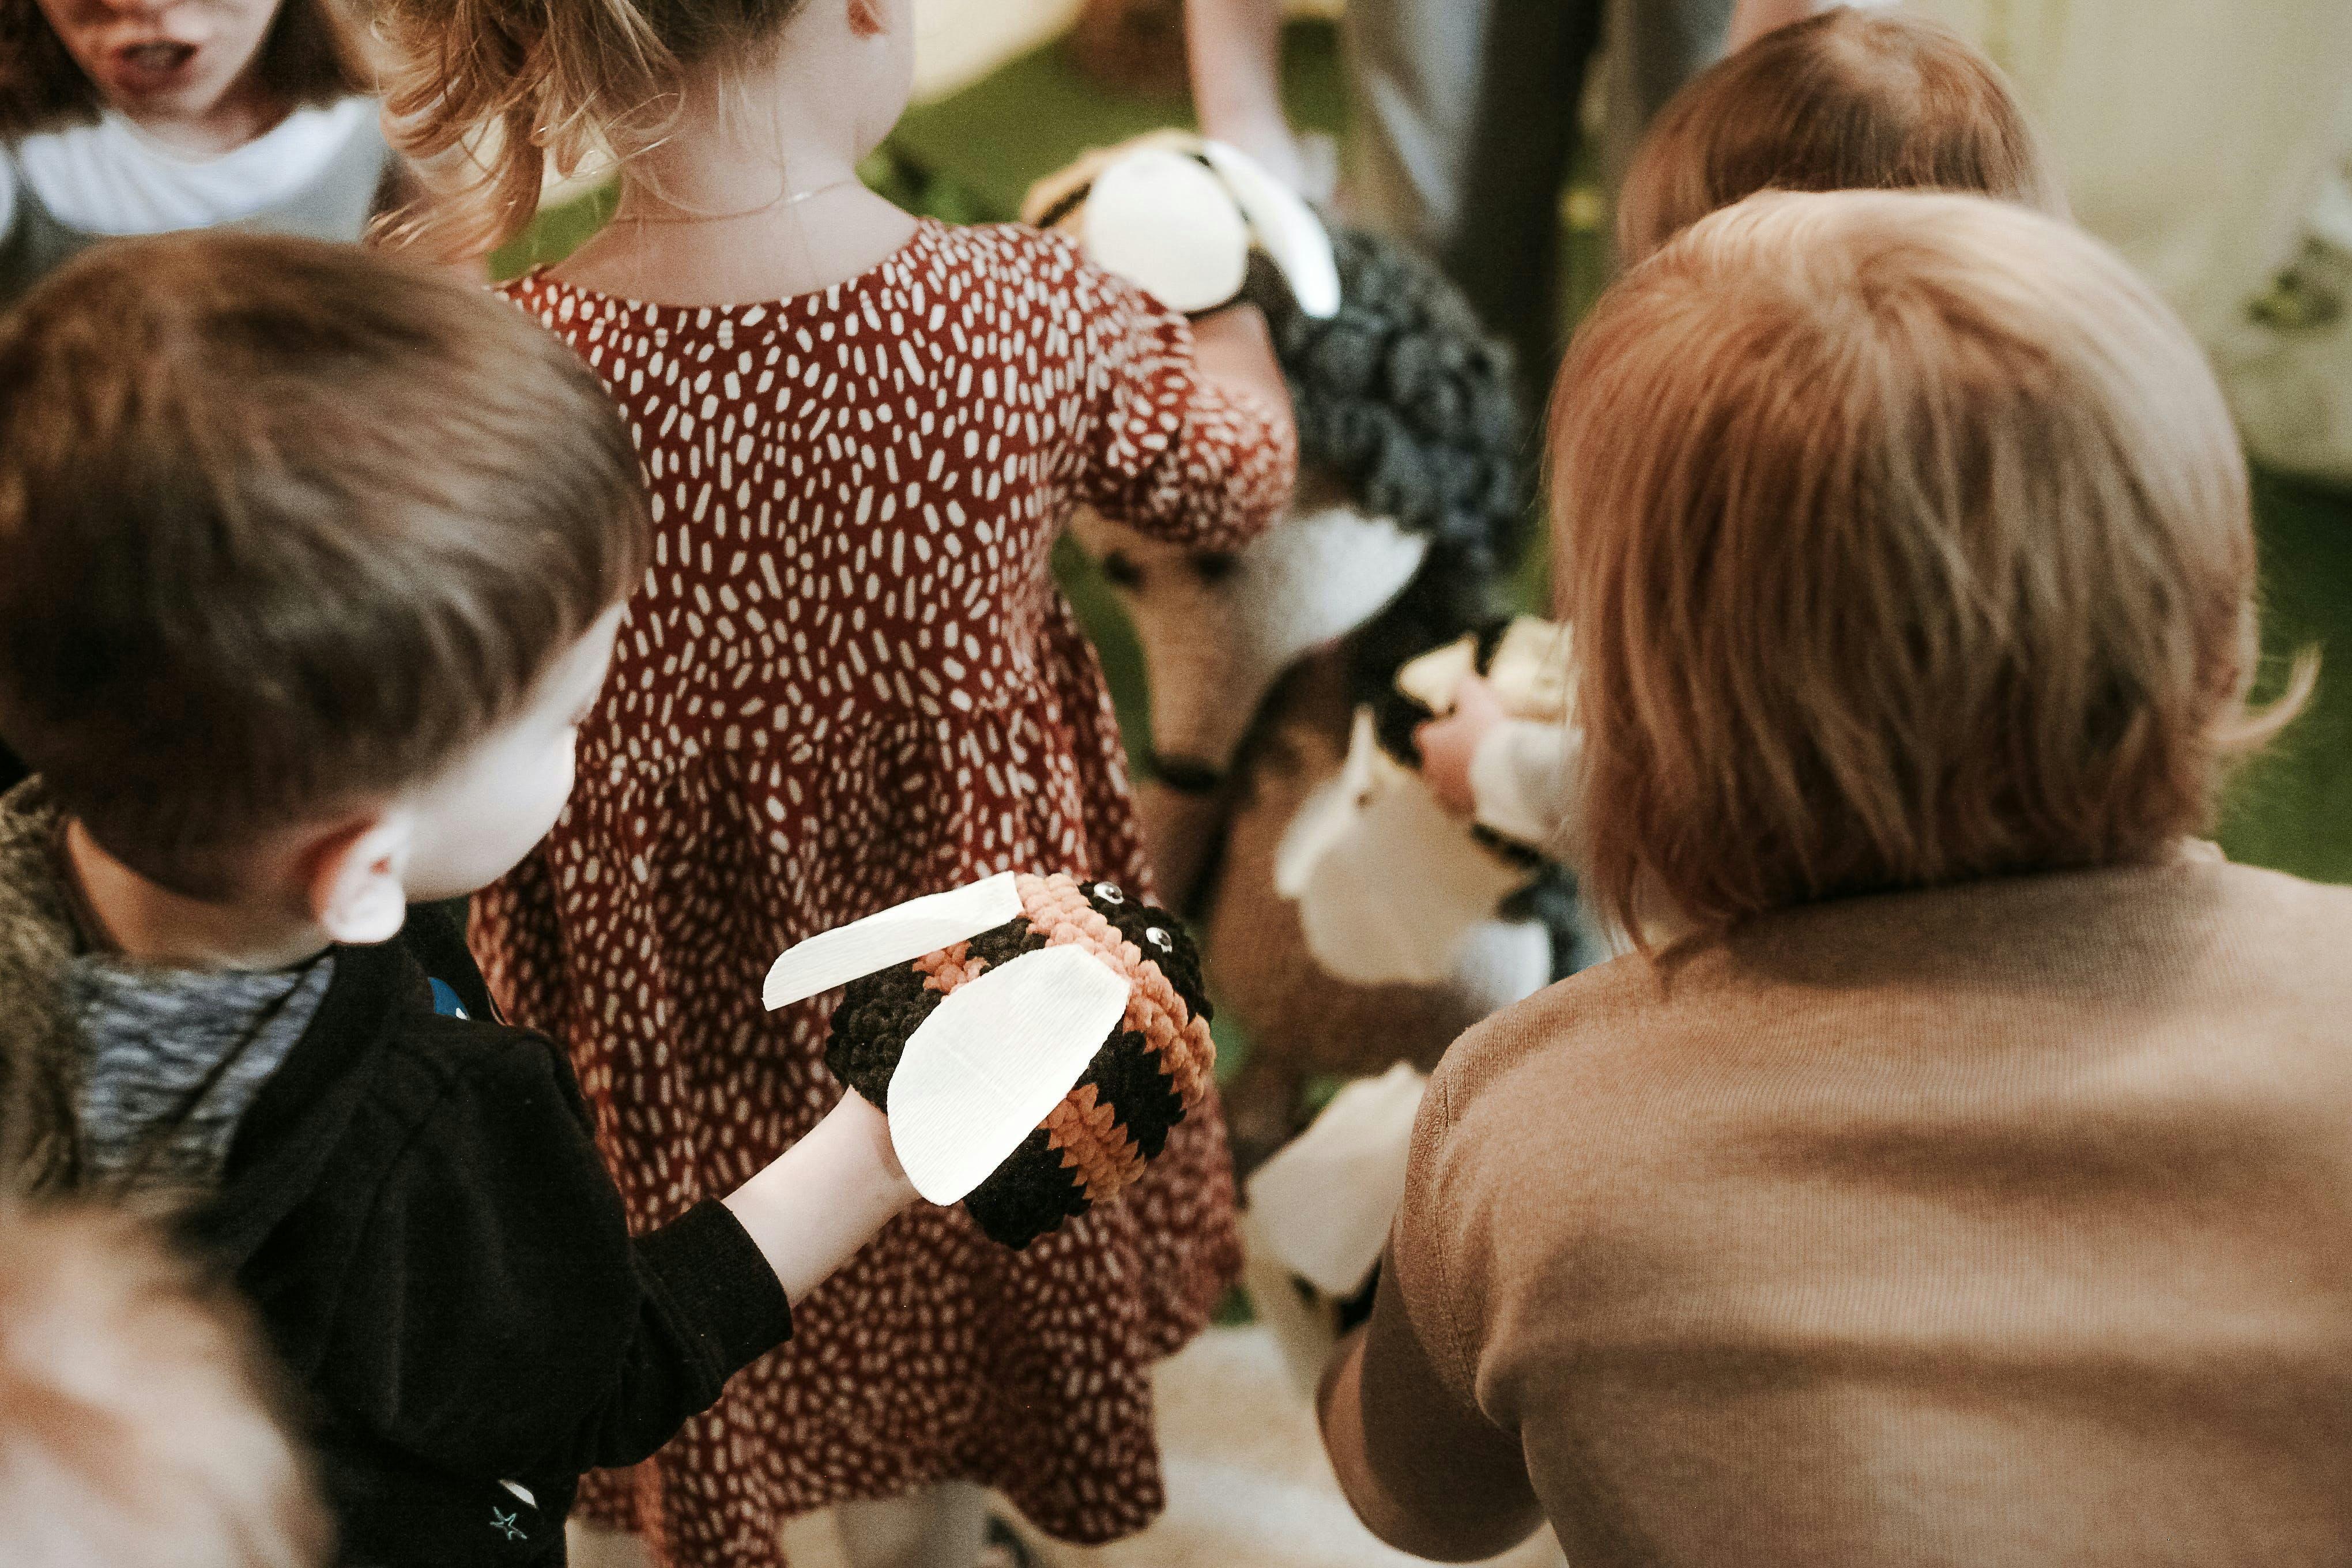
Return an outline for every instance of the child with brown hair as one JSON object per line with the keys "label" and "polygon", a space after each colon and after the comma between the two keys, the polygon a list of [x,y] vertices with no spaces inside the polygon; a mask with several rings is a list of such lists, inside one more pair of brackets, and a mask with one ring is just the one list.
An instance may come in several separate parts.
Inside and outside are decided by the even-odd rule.
{"label": "child with brown hair", "polygon": [[277,1414],[276,1381],[252,1336],[247,1307],[121,1214],[102,1209],[33,1211],[0,1203],[0,1560],[14,1568],[325,1568],[332,1534],[310,1474]]}
{"label": "child with brown hair", "polygon": [[1760,190],[1935,189],[1985,195],[2064,216],[2063,183],[2009,82],[1993,62],[1955,32],[1933,21],[1899,13],[1840,6],[1771,32],[1738,49],[1686,85],[1653,122],[1630,168],[1616,216],[1618,256],[1630,267],[1691,223]]}
{"label": "child with brown hair", "polygon": [[[632,1228],[597,1152],[579,1082],[553,1043],[500,1022],[457,931],[417,904],[465,896],[507,871],[544,835],[571,790],[579,731],[604,683],[626,594],[650,563],[644,496],[627,435],[600,384],[565,347],[485,291],[349,247],[217,230],[110,246],[61,268],[0,325],[0,729],[38,771],[0,802],[0,1110],[12,1182],[166,1207],[238,1286],[306,1394],[303,1412],[350,1563],[438,1568],[562,1562],[564,1518],[582,1472],[648,1455],[793,1329],[793,1306],[916,1197],[880,1110],[847,1094],[788,1150],[655,1226]],[[928,1313],[939,1284],[909,1281],[907,1310]]]}
{"label": "child with brown hair", "polygon": [[[1766,35],[1702,73],[1670,101],[1637,150],[1620,198],[1616,248],[1628,267],[1708,214],[1764,190],[1941,189],[1998,197],[2063,217],[2066,209],[2060,177],[2000,69],[1960,37],[1937,24],[1897,14],[1841,6]],[[1454,710],[1420,731],[1424,779],[1449,807],[1522,842],[1549,842],[1566,827],[1559,814],[1578,745],[1573,732],[1507,719],[1483,680],[1472,677],[1458,688]]]}
{"label": "child with brown hair", "polygon": [[109,0],[0,0],[0,305],[18,297],[49,268],[103,238],[232,223],[329,239],[356,240],[394,195],[398,169],[381,132],[362,38],[339,0],[186,0],[158,5],[122,5]]}
{"label": "child with brown hair", "polygon": [[[613,223],[565,262],[507,290],[593,366],[625,412],[654,498],[655,556],[623,626],[614,683],[584,728],[579,787],[543,849],[477,905],[476,949],[512,1014],[566,1042],[597,1108],[601,1144],[638,1225],[661,1223],[803,1137],[838,1092],[824,1066],[829,998],[762,1012],[759,980],[778,951],[833,926],[994,873],[1074,870],[1141,890],[1149,879],[1101,672],[1048,568],[1061,522],[1081,500],[1171,541],[1230,551],[1269,524],[1287,499],[1296,457],[1286,396],[1262,319],[1244,307],[1191,321],[1036,229],[919,222],[863,186],[855,171],[894,124],[911,90],[912,1],[382,0],[387,32],[408,68],[391,100],[428,154],[491,131],[479,222],[446,238],[478,246],[527,219],[546,159],[564,165],[601,141],[620,158],[623,191]],[[1161,1506],[1150,1367],[1202,1327],[1238,1266],[1229,1164],[1215,1105],[1187,1119],[1130,1195],[1014,1254],[991,1245],[959,1211],[910,1213],[799,1316],[793,1345],[761,1363],[646,1470],[593,1490],[594,1517],[646,1534],[679,1563],[774,1564],[783,1519],[832,1504],[906,1498],[941,1525],[929,1561],[966,1568],[979,1555],[984,1483],[1056,1536],[1094,1542],[1138,1531]]]}
{"label": "child with brown hair", "polygon": [[[137,6],[110,0],[0,0],[0,308],[6,307],[57,265],[105,238],[229,224],[352,242],[410,187],[381,131],[361,37],[339,0],[181,0]],[[0,790],[24,777],[22,762],[0,745]]]}
{"label": "child with brown hair", "polygon": [[1612,289],[1572,347],[1554,418],[1559,608],[1577,629],[1579,860],[1589,896],[1647,945],[1495,1018],[1454,1046],[1430,1087],[1373,1318],[1326,1379],[1324,1434],[1356,1510],[1392,1543],[1448,1562],[1487,1556],[1549,1519],[1579,1565],[2129,1564],[2229,1561],[2319,1568],[2352,1552],[2352,894],[2230,864],[2205,843],[2224,766],[2278,731],[2308,687],[2255,710],[2255,552],[2244,459],[2211,374],[2188,332],[2121,261],[2065,223],[1984,198],[1901,193],[1764,194],[1695,225]]}

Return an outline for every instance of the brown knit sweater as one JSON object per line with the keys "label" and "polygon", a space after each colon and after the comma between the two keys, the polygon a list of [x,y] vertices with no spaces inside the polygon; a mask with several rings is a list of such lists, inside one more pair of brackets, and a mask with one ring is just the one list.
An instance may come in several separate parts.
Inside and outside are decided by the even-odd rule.
{"label": "brown knit sweater", "polygon": [[1336,1363],[1324,1394],[1326,1438],[1349,1499],[1374,1531],[1409,1552],[1459,1562],[1502,1551],[1549,1517],[1576,1568],[1685,1564],[1717,1568],[2140,1568],[2352,1564],[2352,893],[2230,865],[2202,848],[2165,866],[2045,876],[1810,907],[1761,921],[1664,966],[1626,958],[1560,984],[1472,1032],[1447,1055],[1416,1130],[1410,1181],[1372,1321]]}

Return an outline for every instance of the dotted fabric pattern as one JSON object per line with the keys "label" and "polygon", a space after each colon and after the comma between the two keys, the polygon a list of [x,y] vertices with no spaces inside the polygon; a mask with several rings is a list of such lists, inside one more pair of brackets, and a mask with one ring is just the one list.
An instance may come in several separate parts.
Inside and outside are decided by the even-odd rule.
{"label": "dotted fabric pattern", "polygon": [[[535,273],[507,288],[512,300],[568,341],[610,387],[635,435],[656,519],[653,562],[625,618],[612,679],[581,739],[579,786],[541,849],[477,903],[477,950],[509,1015],[568,1044],[634,1225],[653,1226],[741,1183],[815,1123],[842,1092],[822,1062],[833,996],[767,1015],[760,983],[774,954],[826,929],[999,872],[1078,868],[1148,895],[1149,880],[1101,671],[1048,573],[1053,537],[1079,500],[1201,548],[1234,549],[1269,523],[1287,494],[1297,459],[1263,409],[1198,381],[1186,321],[1034,230],[923,226],[907,247],[859,279],[782,303],[694,309],[618,300]],[[1239,1263],[1221,1116],[1185,1118],[1134,1189],[1015,1255],[990,1243],[962,1210],[915,1209],[795,1311],[796,1339],[751,1368],[651,1463],[583,1489],[585,1518],[642,1531],[670,1563],[772,1568],[786,1516],[961,1478],[997,1487],[1045,1531],[1083,1543],[1133,1533],[1163,1506],[1148,1371],[1201,1329]]]}

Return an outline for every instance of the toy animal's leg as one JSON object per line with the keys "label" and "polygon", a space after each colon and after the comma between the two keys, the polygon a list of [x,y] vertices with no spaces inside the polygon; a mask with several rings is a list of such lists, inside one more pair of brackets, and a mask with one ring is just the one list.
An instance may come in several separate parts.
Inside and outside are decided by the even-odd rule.
{"label": "toy animal's leg", "polygon": [[1229,803],[1223,789],[1205,794],[1187,793],[1155,782],[1143,784],[1137,793],[1138,812],[1160,897],[1168,908],[1188,916],[1195,910],[1203,879],[1219,844]]}
{"label": "toy animal's leg", "polygon": [[1282,1048],[1282,1041],[1253,1049],[1221,1093],[1236,1176],[1241,1181],[1300,1131],[1300,1110],[1307,1076],[1294,1055]]}
{"label": "toy animal's leg", "polygon": [[972,1568],[979,1563],[987,1537],[990,1496],[985,1489],[969,1482],[946,1482],[894,1500],[842,1504],[836,1514],[845,1553],[852,1568]]}

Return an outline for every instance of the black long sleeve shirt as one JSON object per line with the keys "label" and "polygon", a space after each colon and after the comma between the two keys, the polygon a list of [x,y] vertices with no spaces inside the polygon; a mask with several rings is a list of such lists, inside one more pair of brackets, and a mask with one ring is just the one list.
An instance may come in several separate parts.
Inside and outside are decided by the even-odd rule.
{"label": "black long sleeve shirt", "polygon": [[[569,1064],[545,1037],[499,1024],[462,939],[430,912],[420,911],[400,941],[338,952],[334,978],[315,1019],[240,1122],[219,1192],[195,1221],[198,1239],[229,1266],[303,1390],[326,1487],[342,1528],[341,1561],[356,1568],[538,1564],[562,1562],[562,1521],[584,1470],[641,1460],[715,1401],[733,1373],[790,1336],[790,1309],[772,1269],[728,1209],[706,1201],[669,1226],[635,1239],[593,1144],[587,1110]],[[432,981],[441,981],[468,1016],[436,1013]]]}

